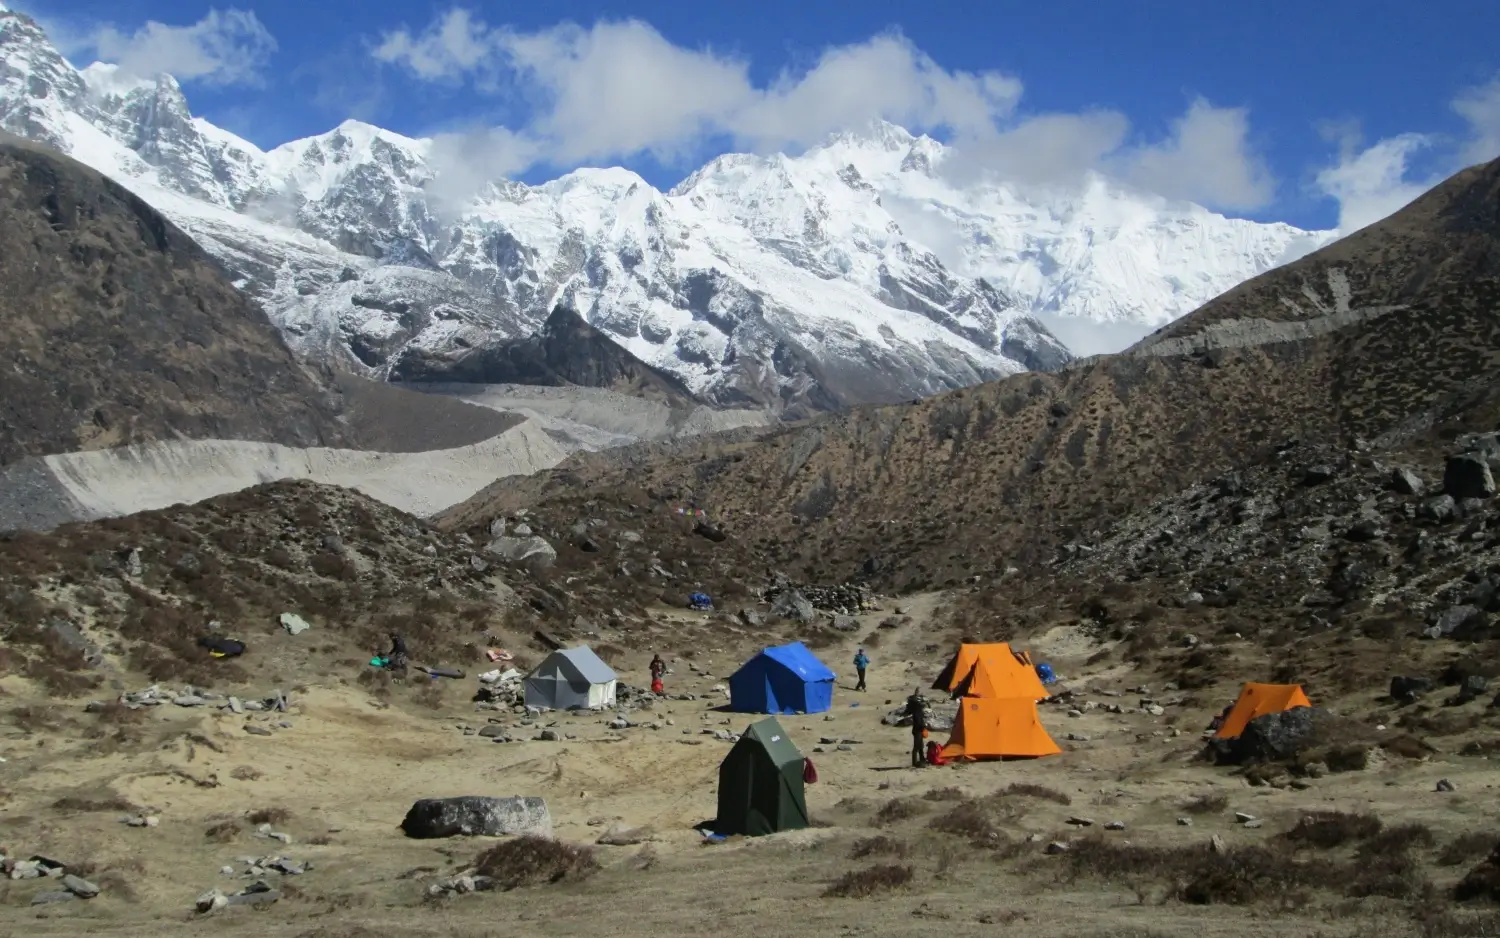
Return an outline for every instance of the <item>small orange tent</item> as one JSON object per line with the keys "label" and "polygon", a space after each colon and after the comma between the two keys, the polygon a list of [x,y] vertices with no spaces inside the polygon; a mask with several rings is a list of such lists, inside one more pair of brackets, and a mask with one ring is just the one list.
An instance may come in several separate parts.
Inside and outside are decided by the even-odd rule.
{"label": "small orange tent", "polygon": [[1311,703],[1300,685],[1284,685],[1253,683],[1245,683],[1234,706],[1226,716],[1215,737],[1222,739],[1236,738],[1242,734],[1250,721],[1260,716],[1302,707],[1310,707]]}
{"label": "small orange tent", "polygon": [[1036,757],[1058,754],[1062,751],[1041,724],[1035,702],[1021,697],[997,698],[964,697],[958,711],[950,739],[941,752],[943,759],[980,759],[1010,757]]}
{"label": "small orange tent", "polygon": [[967,697],[999,698],[1016,697],[1042,701],[1050,695],[1037,675],[1028,653],[1013,651],[1007,643],[963,644],[935,682],[932,688]]}

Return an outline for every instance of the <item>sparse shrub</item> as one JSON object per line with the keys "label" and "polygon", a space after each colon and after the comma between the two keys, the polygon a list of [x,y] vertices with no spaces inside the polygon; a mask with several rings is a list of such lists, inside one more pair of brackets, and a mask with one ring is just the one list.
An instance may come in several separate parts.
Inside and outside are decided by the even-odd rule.
{"label": "sparse shrub", "polygon": [[246,815],[246,819],[251,823],[256,825],[265,824],[281,824],[290,818],[290,812],[282,807],[272,807],[254,810]]}
{"label": "sparse shrub", "polygon": [[128,812],[136,810],[136,806],[126,799],[116,796],[87,797],[89,796],[72,795],[60,798],[53,802],[52,808],[59,811],[85,813],[112,812]]}
{"label": "sparse shrub", "polygon": [[889,801],[877,811],[874,820],[877,825],[883,826],[914,817],[923,812],[923,807],[920,802],[913,798],[894,798]]}
{"label": "sparse shrub", "polygon": [[1483,832],[1467,832],[1461,834],[1444,846],[1437,858],[1437,864],[1444,866],[1457,866],[1467,864],[1487,855],[1493,850],[1500,846],[1500,837],[1493,833]]}
{"label": "sparse shrub", "polygon": [[240,765],[231,770],[230,777],[240,781],[255,781],[263,778],[263,773],[259,770],[252,766],[246,765]]}
{"label": "sparse shrub", "polygon": [[986,841],[1000,838],[1000,833],[984,807],[976,801],[964,801],[930,821],[928,826],[932,829],[940,832],[969,838],[973,841]]}
{"label": "sparse shrub", "polygon": [[846,873],[827,887],[822,896],[830,898],[863,898],[882,892],[892,891],[908,885],[915,876],[912,867],[904,865],[878,864],[865,869]]}
{"label": "sparse shrub", "polygon": [[1378,833],[1364,840],[1359,846],[1358,857],[1365,858],[1407,853],[1416,848],[1431,848],[1436,841],[1430,827],[1420,823],[1409,823],[1385,828]]}
{"label": "sparse shrub", "polygon": [[1002,794],[1029,797],[1053,802],[1065,806],[1071,805],[1072,801],[1070,796],[1055,789],[1046,786],[1030,783],[1012,783],[1003,790]]}
{"label": "sparse shrub", "polygon": [[1351,842],[1368,840],[1381,832],[1382,822],[1373,815],[1327,811],[1313,813],[1301,818],[1293,828],[1281,835],[1289,843],[1321,849],[1333,849]]}
{"label": "sparse shrub", "polygon": [[885,835],[877,835],[872,837],[861,838],[853,844],[850,855],[851,859],[860,859],[871,856],[885,856],[904,857],[908,852],[907,843]]}
{"label": "sparse shrub", "polygon": [[946,787],[942,788],[929,790],[921,795],[924,800],[937,802],[962,801],[967,797],[963,790],[956,787]]}
{"label": "sparse shrub", "polygon": [[225,820],[210,825],[205,831],[206,840],[216,843],[228,843],[233,841],[240,835],[241,827],[239,823],[233,820]]}
{"label": "sparse shrub", "polygon": [[492,878],[499,887],[507,890],[524,886],[585,879],[600,868],[593,847],[565,843],[551,838],[527,834],[498,844],[480,853],[473,864],[478,874]]}

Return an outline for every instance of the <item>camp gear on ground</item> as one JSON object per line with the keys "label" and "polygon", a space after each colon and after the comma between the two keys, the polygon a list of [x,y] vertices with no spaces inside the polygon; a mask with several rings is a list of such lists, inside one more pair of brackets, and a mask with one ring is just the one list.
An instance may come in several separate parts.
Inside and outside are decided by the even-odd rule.
{"label": "camp gear on ground", "polygon": [[983,698],[963,697],[949,741],[941,750],[946,759],[980,759],[1010,757],[1035,757],[1058,754],[1062,751],[1042,726],[1035,701],[1020,697],[1000,698]]}
{"label": "camp gear on ground", "polygon": [[711,598],[706,594],[701,592],[696,592],[689,595],[689,608],[697,610],[703,610],[712,609],[713,606]]}
{"label": "camp gear on ground", "polygon": [[206,649],[213,658],[228,658],[237,657],[244,653],[246,647],[244,643],[233,639],[222,638],[215,636],[203,636],[198,641],[198,645]]}
{"label": "camp gear on ground", "polygon": [[618,679],[615,672],[586,645],[552,652],[525,677],[524,684],[525,705],[557,710],[590,709],[614,706]]}
{"label": "camp gear on ground", "polygon": [[375,656],[369,662],[370,666],[377,668],[385,668],[388,663],[388,659],[383,656]]}
{"label": "camp gear on ground", "polygon": [[1043,700],[1049,696],[1028,653],[1015,651],[1006,643],[963,644],[933,684],[934,689],[947,691],[952,698],[967,697],[1025,697],[1035,700]]}
{"label": "camp gear on ground", "polygon": [[812,784],[817,783],[818,777],[816,769],[811,759],[805,759],[805,764],[803,772],[803,780],[805,784]]}
{"label": "camp gear on ground", "polygon": [[417,666],[416,670],[436,678],[441,677],[460,679],[465,676],[465,672],[461,669],[440,667],[424,666]]}
{"label": "camp gear on ground", "polygon": [[664,684],[661,678],[654,678],[651,684],[651,692],[656,695],[660,696],[664,694]]}
{"label": "camp gear on ground", "polygon": [[492,662],[507,662],[513,660],[513,656],[508,652],[503,649],[490,649],[485,652],[487,658]]}
{"label": "camp gear on ground", "polygon": [[818,713],[830,710],[836,675],[799,641],[785,645],[765,648],[746,662],[729,679],[732,711],[745,713]]}
{"label": "camp gear on ground", "polygon": [[805,759],[775,718],[771,716],[748,727],[719,766],[718,808],[713,830],[720,835],[741,834],[754,836],[807,827],[809,823],[804,791]]}
{"label": "camp gear on ground", "polygon": [[925,754],[928,764],[936,766],[947,764],[948,760],[943,757],[941,753],[941,746],[934,740],[927,743]]}
{"label": "camp gear on ground", "polygon": [[1044,685],[1049,685],[1057,682],[1057,677],[1048,663],[1038,663],[1035,669],[1038,677]]}
{"label": "camp gear on ground", "polygon": [[1242,734],[1250,721],[1260,716],[1312,705],[1300,685],[1286,685],[1247,683],[1243,686],[1240,696],[1225,716],[1215,735],[1219,739],[1236,738]]}

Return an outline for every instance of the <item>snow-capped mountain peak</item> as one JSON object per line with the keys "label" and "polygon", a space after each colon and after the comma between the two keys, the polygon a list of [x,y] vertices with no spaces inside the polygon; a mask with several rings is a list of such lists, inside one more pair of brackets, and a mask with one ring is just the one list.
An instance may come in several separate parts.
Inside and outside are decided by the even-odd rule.
{"label": "snow-capped mountain peak", "polygon": [[1174,206],[1120,191],[1102,180],[1069,195],[1020,192],[999,184],[958,185],[944,177],[945,145],[883,121],[829,138],[799,156],[730,154],[715,158],[665,194],[624,168],[582,168],[537,186],[497,179],[468,201],[436,208],[446,164],[436,160],[431,143],[351,119],[323,134],[263,149],[192,114],[182,90],[170,76],[139,78],[102,63],[75,70],[24,15],[0,11],[0,127],[60,149],[112,176],[158,207],[218,257],[300,350],[391,381],[459,374],[483,381],[482,351],[535,331],[559,302],[571,306],[611,339],[708,399],[801,412],[855,402],[901,399],[1067,361],[1068,353],[1031,314],[1045,312],[1159,325],[1271,265],[1317,233],[1224,218],[1194,206]]}

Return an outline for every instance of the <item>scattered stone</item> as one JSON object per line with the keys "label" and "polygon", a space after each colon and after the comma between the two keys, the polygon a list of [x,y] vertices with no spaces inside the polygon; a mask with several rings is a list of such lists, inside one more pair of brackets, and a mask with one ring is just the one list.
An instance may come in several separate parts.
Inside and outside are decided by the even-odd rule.
{"label": "scattered stone", "polygon": [[1433,689],[1433,682],[1427,678],[1417,677],[1398,676],[1391,679],[1389,693],[1394,700],[1404,703],[1412,702]]}
{"label": "scattered stone", "polygon": [[1069,844],[1059,841],[1055,841],[1047,844],[1044,852],[1049,855],[1056,855],[1064,853],[1069,850]]}
{"label": "scattered stone", "polygon": [[620,846],[631,846],[640,844],[651,839],[649,831],[643,829],[614,826],[597,838],[596,843],[601,845]]}
{"label": "scattered stone", "polygon": [[1392,472],[1391,483],[1393,488],[1399,493],[1407,495],[1422,495],[1425,489],[1425,485],[1420,477],[1410,470],[1403,467],[1396,467]]}
{"label": "scattered stone", "polygon": [[39,893],[33,896],[30,904],[34,906],[77,900],[75,899],[81,898],[69,891],[49,891]]}
{"label": "scattered stone", "polygon": [[1093,819],[1079,816],[1072,816],[1067,819],[1066,823],[1077,826],[1086,827],[1092,826],[1095,823]]}
{"label": "scattered stone", "polygon": [[243,728],[248,733],[259,736],[270,736],[274,733],[269,729],[262,726],[251,724],[245,724]]}
{"label": "scattered stone", "polygon": [[1210,849],[1213,853],[1222,855],[1228,852],[1227,844],[1221,834],[1214,834],[1210,839]]}
{"label": "scattered stone", "polygon": [[1456,791],[1456,787],[1450,781],[1445,778],[1438,781],[1435,787],[1435,791],[1446,793]]}
{"label": "scattered stone", "polygon": [[309,629],[310,625],[301,617],[295,613],[286,612],[279,615],[279,624],[291,635],[296,636]]}
{"label": "scattered stone", "polygon": [[1255,816],[1242,812],[1235,812],[1235,819],[1238,823],[1245,824],[1257,820]]}
{"label": "scattered stone", "polygon": [[1178,816],[1176,820],[1177,825],[1187,827],[1193,824],[1192,818],[1187,816]]}
{"label": "scattered stone", "polygon": [[1431,499],[1423,503],[1419,512],[1421,516],[1438,523],[1443,523],[1453,520],[1457,512],[1457,505],[1455,499],[1450,495],[1445,494]]}
{"label": "scattered stone", "polygon": [[1122,821],[1115,820],[1109,822],[1104,825],[1105,830],[1112,831],[1120,831],[1126,829],[1126,824]]}
{"label": "scattered stone", "polygon": [[1263,821],[1256,819],[1244,822],[1243,827],[1247,829],[1257,829],[1263,826]]}
{"label": "scattered stone", "polygon": [[95,898],[100,892],[100,887],[78,876],[68,874],[63,876],[61,881],[62,885],[69,893],[83,899]]}
{"label": "scattered stone", "polygon": [[474,836],[498,836],[507,834],[530,833],[551,835],[551,820],[545,800],[540,797],[510,797],[462,796],[452,798],[422,799],[415,802],[400,826],[409,838],[439,838],[457,835]]}

